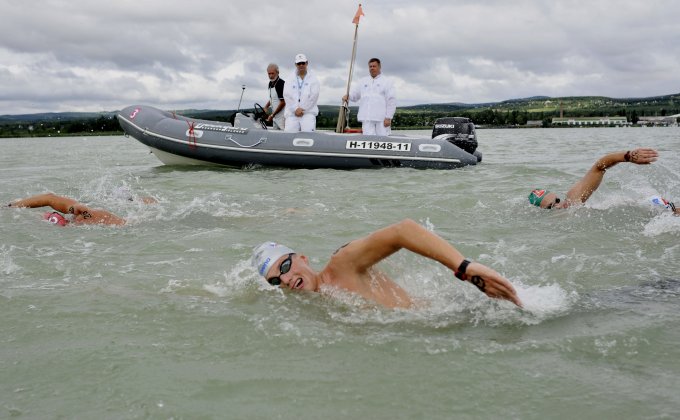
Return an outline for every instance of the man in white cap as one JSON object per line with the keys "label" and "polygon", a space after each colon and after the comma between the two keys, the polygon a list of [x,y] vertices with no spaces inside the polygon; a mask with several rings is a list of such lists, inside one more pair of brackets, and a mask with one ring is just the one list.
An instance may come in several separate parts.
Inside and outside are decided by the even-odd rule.
{"label": "man in white cap", "polygon": [[317,104],[320,91],[320,85],[318,80],[314,74],[308,70],[308,58],[303,54],[296,54],[295,61],[296,70],[293,76],[288,78],[288,82],[284,85],[285,115],[285,132],[296,132],[303,131],[308,132],[315,131],[316,123],[316,117],[319,111]]}
{"label": "man in white cap", "polygon": [[362,134],[388,136],[391,132],[391,128],[392,120],[396,111],[396,96],[394,87],[392,81],[381,73],[381,61],[377,58],[371,58],[368,63],[369,71],[369,75],[361,79],[358,84],[354,84],[349,95],[343,95],[343,102],[351,101],[355,102],[360,101],[357,119],[362,122]]}
{"label": "man in white cap", "polygon": [[384,273],[375,268],[375,264],[403,248],[439,262],[453,271],[459,279],[470,282],[488,296],[511,301],[518,306],[522,305],[513,287],[508,280],[495,271],[477,262],[471,262],[445,240],[410,219],[407,219],[374,232],[363,238],[350,242],[335,252],[326,266],[318,272],[311,268],[307,257],[283,245],[273,242],[265,242],[254,249],[252,261],[255,268],[270,284],[295,291],[307,291],[320,292],[322,286],[334,288],[358,294],[364,298],[389,308],[407,308],[413,306],[413,301],[407,292]]}

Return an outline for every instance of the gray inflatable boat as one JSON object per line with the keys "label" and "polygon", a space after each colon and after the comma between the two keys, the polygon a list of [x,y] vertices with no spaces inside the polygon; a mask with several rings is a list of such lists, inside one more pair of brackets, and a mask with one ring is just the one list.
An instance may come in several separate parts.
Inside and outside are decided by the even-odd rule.
{"label": "gray inflatable boat", "polygon": [[323,131],[290,133],[268,129],[257,114],[236,113],[233,124],[189,118],[148,106],[134,105],[121,110],[116,116],[125,133],[149,147],[158,159],[166,165],[200,165],[213,164],[237,167],[269,166],[295,168],[324,168],[347,169],[397,167],[444,169],[452,169],[476,164],[481,161],[481,153],[476,151],[477,143],[474,125],[466,118],[455,117],[439,119],[435,124],[432,138],[405,136],[379,136],[356,134],[339,134]]}

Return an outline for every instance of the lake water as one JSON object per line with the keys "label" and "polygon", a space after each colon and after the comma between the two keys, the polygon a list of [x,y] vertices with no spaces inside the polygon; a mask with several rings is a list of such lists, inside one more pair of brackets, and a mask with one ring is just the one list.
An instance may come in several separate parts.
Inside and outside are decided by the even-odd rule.
{"label": "lake water", "polygon": [[[478,130],[482,165],[451,171],[396,169],[343,171],[262,169],[182,168],[163,166],[141,143],[126,137],[0,139],[0,203],[50,190],[127,217],[127,226],[58,228],[41,221],[42,210],[0,208],[0,418],[202,419],[215,418],[280,419],[676,418],[680,416],[680,218],[648,206],[646,199],[655,193],[680,202],[680,128],[575,128],[571,129]],[[319,270],[333,251],[346,242],[408,216],[452,242],[467,257],[489,265],[511,280],[525,304],[524,310],[487,298],[434,262],[402,251],[381,264],[400,284],[429,305],[417,310],[386,310],[347,295],[334,299],[314,294],[284,293],[265,284],[248,265],[252,247],[267,239],[281,241],[309,256]],[[539,186],[563,193],[604,153],[644,146],[659,149],[660,161],[648,166],[622,164],[610,169],[602,185],[585,207],[557,212],[541,211],[527,204],[529,190]],[[160,201],[155,206],[122,200],[112,192],[124,186],[138,196],[152,195]]]}

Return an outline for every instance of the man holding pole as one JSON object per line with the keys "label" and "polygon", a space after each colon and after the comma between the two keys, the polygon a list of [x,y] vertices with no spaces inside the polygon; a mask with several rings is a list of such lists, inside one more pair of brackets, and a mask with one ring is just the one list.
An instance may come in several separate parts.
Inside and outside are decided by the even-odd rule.
{"label": "man holding pole", "polygon": [[360,101],[359,111],[357,116],[358,120],[362,122],[362,133],[368,135],[377,135],[386,136],[390,134],[391,130],[391,124],[396,108],[396,103],[395,90],[392,81],[381,74],[381,61],[377,58],[371,58],[368,63],[369,71],[369,76],[362,78],[359,83],[353,87],[349,95],[342,96],[343,101]]}

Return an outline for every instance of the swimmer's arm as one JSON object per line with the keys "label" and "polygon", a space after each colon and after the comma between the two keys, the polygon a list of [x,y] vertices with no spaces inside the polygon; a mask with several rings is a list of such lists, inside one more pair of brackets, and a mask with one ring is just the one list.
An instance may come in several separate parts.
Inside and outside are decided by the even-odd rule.
{"label": "swimmer's arm", "polygon": [[10,203],[10,207],[28,207],[32,208],[50,206],[55,210],[64,213],[69,213],[79,217],[75,218],[76,223],[117,225],[124,225],[127,221],[105,210],[97,209],[92,209],[85,205],[77,201],[70,198],[56,195],[52,193],[47,193],[30,197]]}
{"label": "swimmer's arm", "polygon": [[598,159],[582,179],[572,186],[566,195],[568,201],[574,203],[585,203],[592,194],[600,185],[607,169],[621,162],[628,162],[638,164],[649,164],[657,160],[658,154],[656,150],[647,148],[639,148],[631,151],[621,151],[608,154]]}
{"label": "swimmer's arm", "polygon": [[[75,200],[65,197],[56,195],[52,193],[45,193],[22,199],[14,202],[9,205],[12,207],[22,207],[35,208],[49,206],[55,210],[63,213],[67,213],[71,212],[77,214],[85,212],[89,209],[88,208]],[[73,211],[69,210],[73,207]]]}
{"label": "swimmer's arm", "polygon": [[339,250],[338,254],[346,254],[358,271],[365,271],[377,263],[403,248],[438,261],[454,271],[464,259],[463,255],[440,237],[429,231],[419,224],[410,219],[407,219],[376,231],[363,238],[351,242]]}
{"label": "swimmer's arm", "polygon": [[[410,219],[406,219],[400,222],[379,230],[364,238],[352,242],[338,252],[337,256],[353,265],[355,270],[362,273],[383,259],[403,248],[439,262],[454,272],[459,268],[464,259],[463,255],[454,247],[442,238]],[[512,285],[498,273],[482,264],[473,262],[468,267],[466,273],[470,279],[475,276],[481,276],[485,281],[482,291],[489,296],[509,300],[521,307],[521,303]]]}

